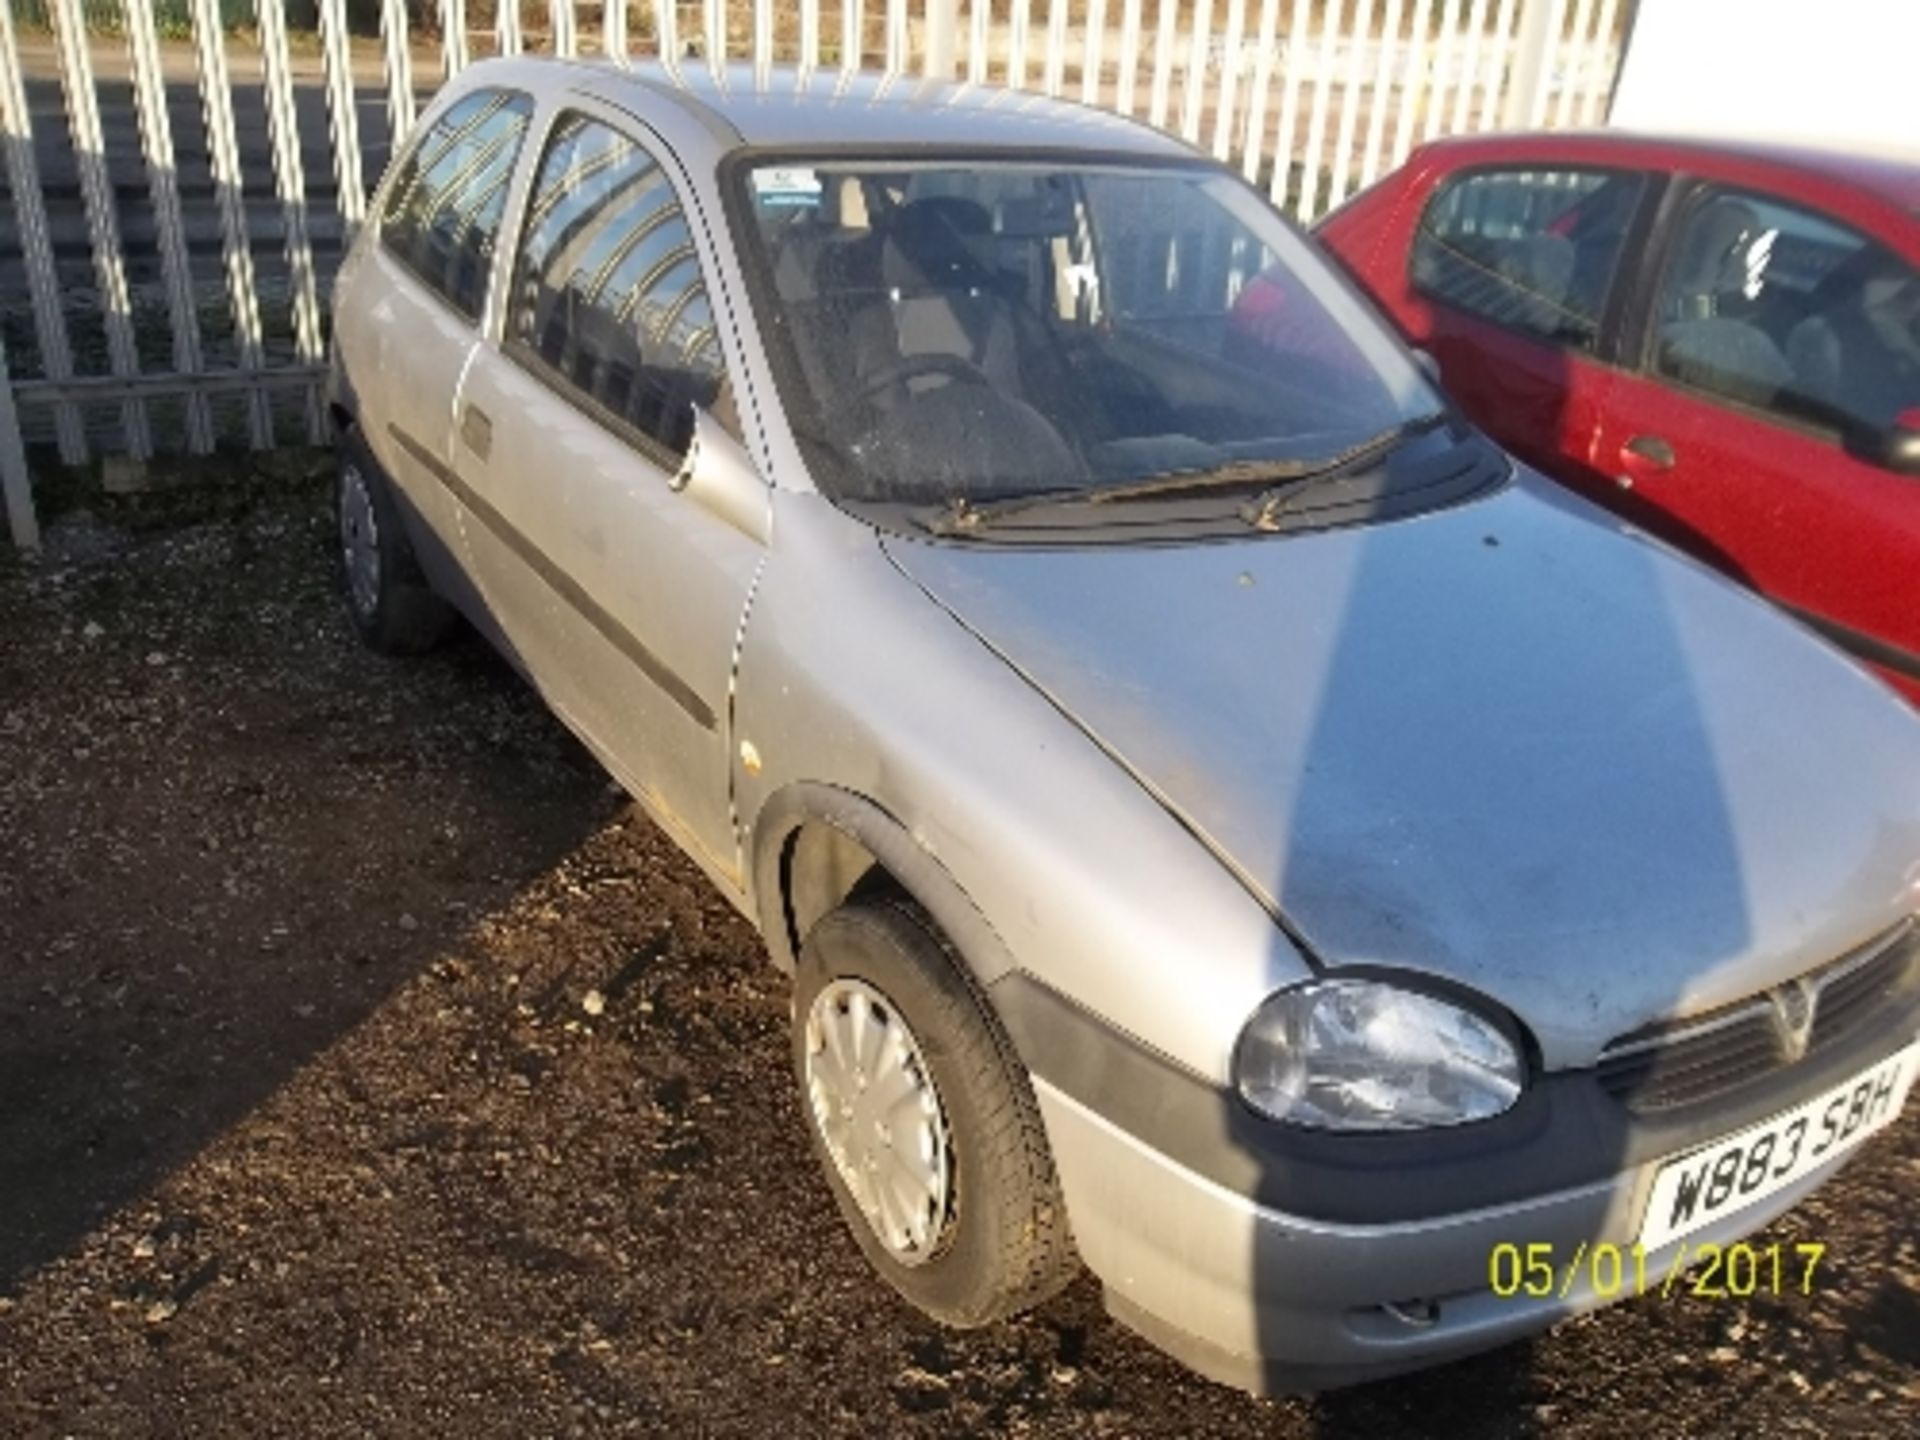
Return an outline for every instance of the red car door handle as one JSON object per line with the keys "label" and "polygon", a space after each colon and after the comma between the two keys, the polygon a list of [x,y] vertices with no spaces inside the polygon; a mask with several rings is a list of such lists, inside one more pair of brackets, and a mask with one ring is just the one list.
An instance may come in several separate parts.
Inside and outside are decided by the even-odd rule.
{"label": "red car door handle", "polygon": [[1632,437],[1623,444],[1619,453],[1620,471],[1615,482],[1623,489],[1632,489],[1637,475],[1670,471],[1677,460],[1671,444],[1662,437],[1642,434]]}
{"label": "red car door handle", "polygon": [[1621,457],[1622,463],[1634,469],[1664,471],[1673,468],[1676,462],[1676,455],[1672,445],[1662,437],[1642,434],[1632,437],[1622,446]]}

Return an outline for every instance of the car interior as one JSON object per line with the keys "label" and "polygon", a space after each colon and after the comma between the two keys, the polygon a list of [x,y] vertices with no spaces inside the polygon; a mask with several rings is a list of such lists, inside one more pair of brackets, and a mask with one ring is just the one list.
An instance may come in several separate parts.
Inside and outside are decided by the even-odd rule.
{"label": "car interior", "polygon": [[1273,436],[1326,429],[1345,407],[1340,397],[1288,375],[1275,354],[1249,355],[1228,324],[1231,301],[1254,269],[1243,259],[1231,274],[1223,248],[1169,232],[1153,278],[1165,293],[1177,277],[1187,295],[1176,315],[1129,314],[1125,278],[1101,262],[1096,214],[1070,177],[924,170],[827,175],[816,198],[759,211],[770,268],[800,371],[819,411],[817,439],[855,458],[879,498],[1010,494],[1217,464],[1271,447]]}
{"label": "car interior", "polygon": [[1698,206],[1686,220],[1659,302],[1656,361],[1662,372],[1693,386],[1748,404],[1852,431],[1880,432],[1902,411],[1920,402],[1920,271],[1857,234],[1789,208],[1730,194],[1715,194]]}
{"label": "car interior", "polygon": [[1424,289],[1490,320],[1561,342],[1586,348],[1597,338],[1601,312],[1628,226],[1632,223],[1644,182],[1637,175],[1576,172],[1501,172],[1469,176],[1440,193],[1422,218],[1414,252],[1414,280]]}

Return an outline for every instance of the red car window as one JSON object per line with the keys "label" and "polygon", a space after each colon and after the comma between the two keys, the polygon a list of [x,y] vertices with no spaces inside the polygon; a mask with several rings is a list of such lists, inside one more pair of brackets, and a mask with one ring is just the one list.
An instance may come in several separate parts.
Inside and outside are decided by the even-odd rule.
{"label": "red car window", "polygon": [[1691,200],[1675,237],[1656,303],[1650,360],[1654,373],[1713,396],[1844,433],[1881,434],[1905,411],[1920,405],[1920,271],[1860,232],[1791,204],[1725,187],[1703,186]]}
{"label": "red car window", "polygon": [[1509,328],[1580,349],[1594,349],[1609,286],[1645,180],[1638,174],[1572,169],[1477,170],[1450,179],[1437,188],[1420,220],[1409,259],[1413,286],[1434,299]]}

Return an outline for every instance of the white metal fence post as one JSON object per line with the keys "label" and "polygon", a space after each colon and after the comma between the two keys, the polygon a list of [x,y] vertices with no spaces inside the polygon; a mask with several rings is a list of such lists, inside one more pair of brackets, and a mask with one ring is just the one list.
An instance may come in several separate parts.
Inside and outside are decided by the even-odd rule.
{"label": "white metal fence post", "polygon": [[1501,0],[1492,35],[1495,48],[1495,60],[1483,92],[1476,125],[1481,130],[1491,129],[1500,111],[1506,76],[1512,53],[1511,37],[1517,0]]}
{"label": "white metal fence post", "polygon": [[774,61],[775,43],[775,0],[754,0],[753,11],[752,59],[757,85],[765,87]]}
{"label": "white metal fence post", "polygon": [[889,74],[902,74],[908,69],[908,21],[906,0],[888,0],[884,23],[884,66]]}
{"label": "white metal fence post", "polygon": [[1068,0],[1049,0],[1047,19],[1047,44],[1043,72],[1043,92],[1050,97],[1058,96],[1063,89],[1067,43],[1067,22]]}
{"label": "white metal fence post", "polygon": [[927,0],[925,11],[924,73],[930,77],[945,80],[952,79],[956,69],[959,14],[957,0]]}
{"label": "white metal fence post", "polygon": [[4,504],[13,543],[22,551],[38,548],[40,537],[31,492],[31,477],[27,466],[5,349],[4,337],[0,337],[0,498]]}
{"label": "white metal fence post", "polygon": [[1030,28],[1030,0],[1011,0],[1010,9],[1006,83],[1010,88],[1024,89],[1026,84],[1028,32]]}
{"label": "white metal fence post", "polygon": [[810,73],[819,63],[821,37],[819,0],[800,0],[800,10],[798,43],[799,47],[798,62],[801,70]]}
{"label": "white metal fence post", "polygon": [[1604,118],[1607,98],[1611,91],[1619,59],[1614,47],[1614,33],[1618,16],[1619,0],[1604,0],[1593,40],[1594,51],[1589,58],[1590,68],[1588,82],[1579,122],[1590,127]]}
{"label": "white metal fence post", "polygon": [[453,79],[469,62],[465,0],[441,0],[443,79]]}
{"label": "white metal fence post", "polygon": [[1403,70],[1403,82],[1400,88],[1390,162],[1396,167],[1404,162],[1412,147],[1415,123],[1419,115],[1426,80],[1431,22],[1434,0],[1416,0],[1409,28],[1409,51]]}
{"label": "white metal fence post", "polygon": [[[41,367],[48,379],[61,381],[73,378],[73,357],[54,260],[37,160],[31,115],[26,102],[10,0],[0,0],[0,132],[4,137],[8,177],[27,277]],[[89,454],[81,413],[76,405],[64,401],[55,406],[54,417],[61,461],[68,465],[84,464]]]}
{"label": "white metal fence post", "polygon": [[840,69],[848,75],[861,68],[863,44],[863,0],[842,0]]}
{"label": "white metal fence post", "polygon": [[1215,158],[1225,162],[1231,154],[1245,26],[1247,0],[1230,0],[1220,56],[1218,78],[1213,88],[1215,111],[1211,148]]}
{"label": "white metal fence post", "polygon": [[[293,96],[283,0],[257,0],[257,8],[267,101],[268,135],[282,214],[296,352],[302,365],[319,367],[324,361],[316,277],[309,233],[303,159]],[[306,397],[308,443],[325,444],[328,430],[317,387],[308,386]]]}
{"label": "white metal fence post", "polygon": [[345,4],[345,0],[319,0],[330,139],[336,178],[336,209],[342,225],[342,246],[348,246],[364,218],[365,206],[357,112]]}
{"label": "white metal fence post", "polygon": [[409,29],[405,0],[383,0],[381,22],[383,48],[387,85],[387,101],[390,147],[397,148],[412,127],[415,114],[415,100],[412,84]]}
{"label": "white metal fence post", "polygon": [[1341,82],[1341,103],[1326,206],[1330,209],[1344,202],[1349,189],[1361,96],[1366,37],[1371,33],[1373,0],[1357,0],[1347,41],[1346,63]]}
{"label": "white metal fence post", "polygon": [[[1565,128],[1574,117],[1574,106],[1579,88],[1576,75],[1566,72],[1567,47],[1557,35],[1549,56],[1549,85],[1555,70],[1560,71],[1552,113],[1552,123],[1555,128]],[[1576,52],[1582,51],[1593,19],[1594,0],[1577,0],[1572,19],[1572,37]]]}
{"label": "white metal fence post", "polygon": [[1124,0],[1121,41],[1118,62],[1116,109],[1123,115],[1132,116],[1136,109],[1136,95],[1142,23],[1142,0]]}
{"label": "white metal fence post", "polygon": [[723,77],[727,54],[727,0],[704,0],[703,15],[703,58],[710,72],[717,77]]}
{"label": "white metal fence post", "polygon": [[1083,104],[1097,106],[1102,104],[1104,72],[1104,47],[1106,27],[1106,0],[1088,0],[1083,48],[1080,99]]}
{"label": "white metal fence post", "polygon": [[1208,65],[1211,51],[1212,0],[1193,0],[1185,66],[1185,78],[1180,116],[1180,135],[1191,144],[1197,144],[1201,135],[1203,104],[1206,98]]}
{"label": "white metal fence post", "polygon": [[1481,50],[1484,42],[1489,0],[1474,0],[1467,24],[1466,46],[1461,63],[1461,76],[1453,98],[1453,105],[1448,124],[1449,132],[1458,133],[1466,129],[1475,90],[1481,76]]}
{"label": "white metal fence post", "polygon": [[1445,0],[1440,22],[1438,43],[1434,51],[1427,88],[1426,110],[1421,130],[1422,142],[1432,139],[1444,132],[1449,90],[1455,79],[1453,58],[1460,27],[1463,0]]}
{"label": "white metal fence post", "polygon": [[1563,25],[1566,0],[1523,0],[1521,16],[1503,115],[1503,124],[1511,128],[1538,128],[1544,120],[1552,77],[1552,59]]}
{"label": "white metal fence post", "polygon": [[[68,121],[86,216],[111,373],[122,380],[137,377],[140,369],[132,324],[131,303],[114,193],[108,168],[83,12],[79,0],[55,0],[51,10]],[[126,452],[137,461],[145,461],[153,452],[145,404],[135,395],[122,400],[121,410]]]}
{"label": "white metal fence post", "polygon": [[1302,188],[1294,211],[1303,222],[1311,221],[1318,213],[1317,204],[1321,172],[1324,166],[1327,122],[1334,76],[1334,62],[1346,11],[1346,0],[1326,0],[1313,70],[1314,91],[1303,158]]}
{"label": "white metal fence post", "polygon": [[[263,340],[235,132],[232,99],[218,0],[191,0],[198,80],[208,141],[209,162],[221,221],[223,262],[239,370],[255,374],[263,368]],[[265,389],[257,384],[246,391],[249,443],[255,451],[270,448],[274,442],[272,415]]]}
{"label": "white metal fence post", "polygon": [[1386,122],[1393,90],[1394,64],[1399,55],[1403,0],[1387,0],[1385,15],[1381,23],[1375,69],[1370,93],[1368,121],[1359,182],[1362,188],[1371,185],[1379,176],[1387,136]]}
{"label": "white metal fence post", "polygon": [[671,72],[677,72],[682,53],[682,49],[678,34],[676,0],[654,0],[656,24],[656,43],[660,58]]}
{"label": "white metal fence post", "polygon": [[[150,196],[167,295],[173,369],[183,376],[197,376],[203,368],[198,319],[180,204],[177,163],[151,0],[125,0],[124,22]],[[186,395],[186,442],[190,454],[207,454],[213,447],[211,412],[205,393],[191,388]]]}
{"label": "white metal fence post", "polygon": [[1159,0],[1159,5],[1148,115],[1149,124],[1163,128],[1167,123],[1174,44],[1180,0]]}
{"label": "white metal fence post", "polygon": [[1278,17],[1281,0],[1262,0],[1257,31],[1255,68],[1248,100],[1242,143],[1241,174],[1251,183],[1257,183],[1265,137],[1266,114],[1274,64]]}
{"label": "white metal fence post", "polygon": [[1275,207],[1284,208],[1289,185],[1294,143],[1297,131],[1309,19],[1312,13],[1311,0],[1292,0],[1288,21],[1287,54],[1269,194]]}

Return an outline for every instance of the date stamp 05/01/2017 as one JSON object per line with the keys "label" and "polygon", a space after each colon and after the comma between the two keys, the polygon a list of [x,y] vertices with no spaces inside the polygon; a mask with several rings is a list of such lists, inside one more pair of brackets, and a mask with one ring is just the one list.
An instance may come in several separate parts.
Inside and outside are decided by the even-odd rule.
{"label": "date stamp 05/01/2017", "polygon": [[1567,1299],[1588,1294],[1604,1299],[1652,1294],[1708,1299],[1742,1299],[1754,1296],[1810,1295],[1826,1248],[1822,1242],[1682,1244],[1666,1267],[1650,1267],[1645,1246],[1583,1242],[1569,1255],[1550,1242],[1508,1243],[1495,1244],[1489,1252],[1489,1288],[1499,1298]]}

